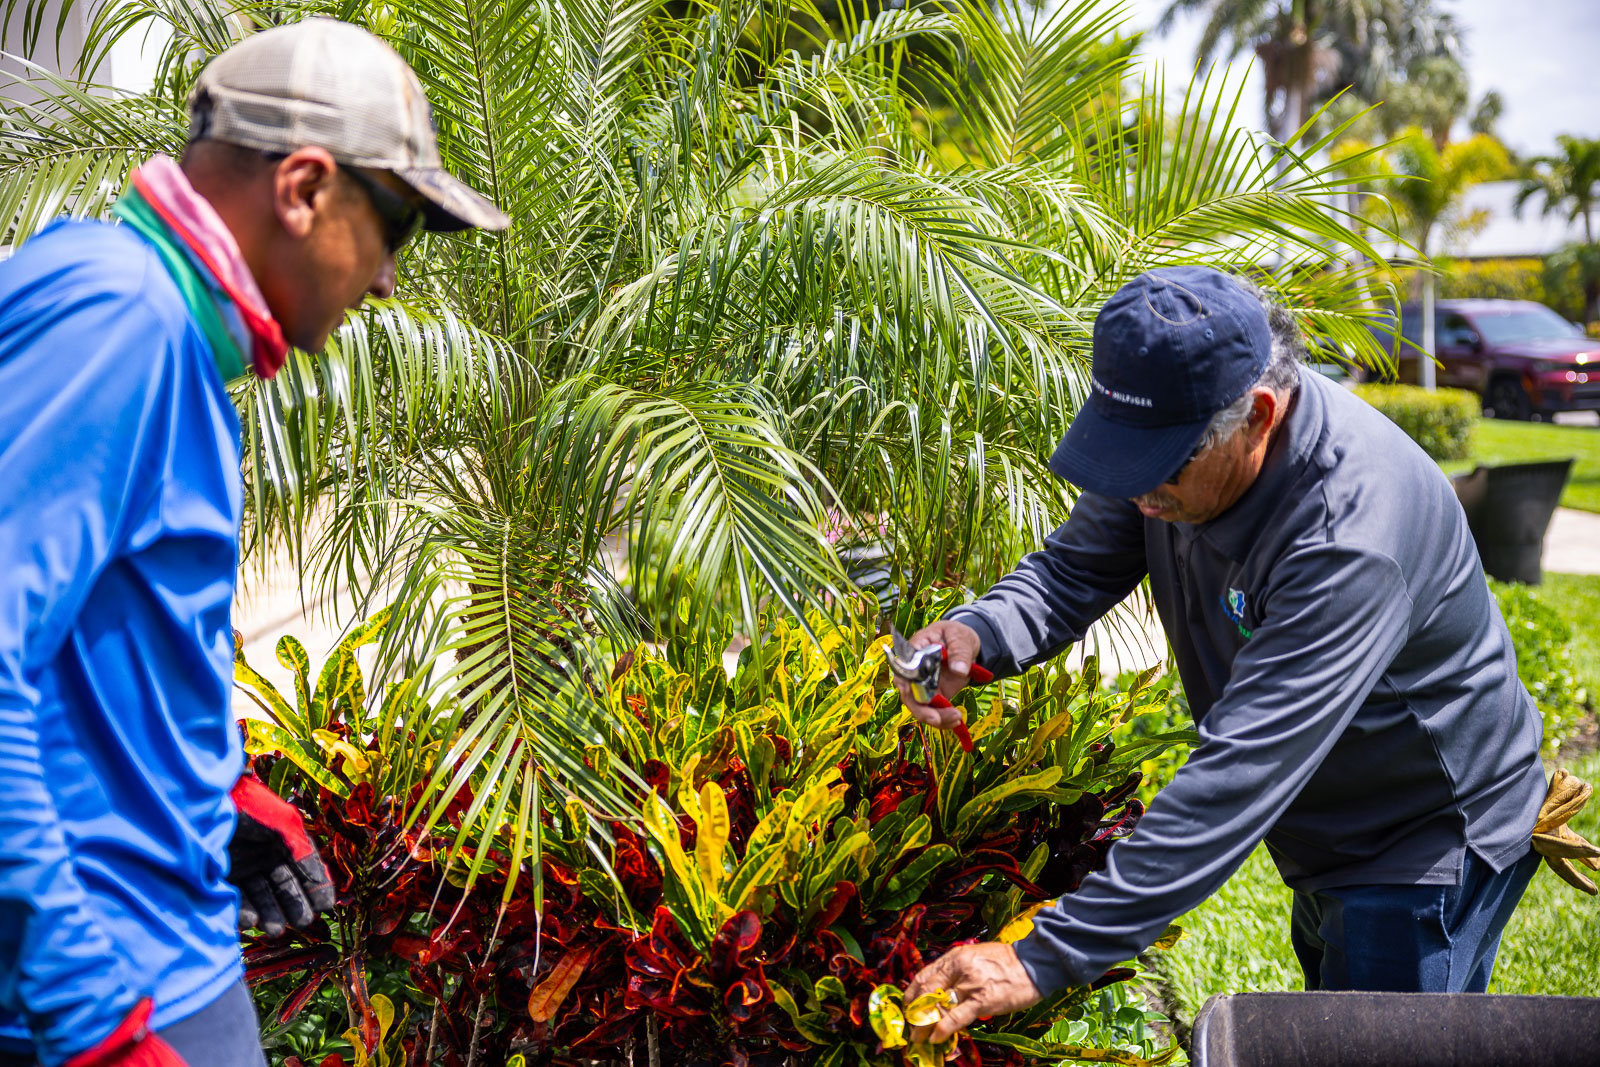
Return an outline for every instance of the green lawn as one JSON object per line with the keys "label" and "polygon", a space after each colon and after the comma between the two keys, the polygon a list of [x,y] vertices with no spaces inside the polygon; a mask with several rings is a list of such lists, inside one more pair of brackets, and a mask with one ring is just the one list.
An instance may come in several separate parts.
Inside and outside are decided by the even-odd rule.
{"label": "green lawn", "polygon": [[[1188,935],[1173,949],[1155,956],[1158,970],[1180,1017],[1189,1022],[1208,997],[1219,993],[1298,990],[1304,986],[1287,935],[1290,897],[1262,847],[1210,901],[1178,922]],[[1593,996],[1600,971],[1600,899],[1581,895],[1542,867],[1505,931],[1490,992]],[[1600,802],[1592,803],[1572,824],[1591,840],[1600,837]],[[1573,761],[1572,771],[1590,781],[1600,781],[1600,752]]]}
{"label": "green lawn", "polygon": [[1535,595],[1560,615],[1573,631],[1571,650],[1576,672],[1588,692],[1591,706],[1600,707],[1600,575],[1574,575],[1545,573],[1542,585],[1532,588]]}
{"label": "green lawn", "polygon": [[1474,441],[1474,454],[1469,460],[1443,464],[1448,474],[1469,470],[1477,463],[1494,464],[1572,457],[1576,459],[1562,502],[1563,506],[1600,513],[1600,427],[1555,425],[1546,423],[1516,422],[1486,418],[1478,421]]}

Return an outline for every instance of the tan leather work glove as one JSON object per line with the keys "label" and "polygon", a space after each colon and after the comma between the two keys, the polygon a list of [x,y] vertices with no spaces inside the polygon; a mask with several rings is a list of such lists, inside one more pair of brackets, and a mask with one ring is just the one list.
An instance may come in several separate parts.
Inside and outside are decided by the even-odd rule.
{"label": "tan leather work glove", "polygon": [[1568,821],[1584,808],[1593,791],[1592,786],[1563,769],[1558,769],[1552,779],[1532,835],[1533,848],[1542,855],[1552,870],[1571,885],[1590,895],[1600,893],[1595,883],[1575,867],[1575,860],[1594,870],[1600,870],[1600,847],[1592,844],[1567,825]]}

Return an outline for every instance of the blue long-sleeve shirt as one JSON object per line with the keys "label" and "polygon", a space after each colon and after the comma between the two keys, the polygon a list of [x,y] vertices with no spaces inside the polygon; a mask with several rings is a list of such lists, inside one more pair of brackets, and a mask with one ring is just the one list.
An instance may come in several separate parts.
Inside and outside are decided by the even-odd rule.
{"label": "blue long-sleeve shirt", "polygon": [[1133,835],[1110,849],[1106,869],[1036,917],[1032,934],[1017,944],[1018,955],[1041,991],[1086,983],[1147,947],[1168,924],[1218,889],[1263,838],[1288,885],[1307,890],[1358,884],[1456,884],[1467,849],[1498,871],[1528,853],[1532,826],[1545,792],[1538,713],[1518,679],[1513,647],[1487,586],[1461,507],[1440,469],[1383,415],[1319,375],[1303,372],[1298,398],[1256,481],[1228,512],[1198,527],[1144,518],[1130,502],[1084,494],[1067,523],[977,602],[949,613],[979,632],[981,663],[1002,677],[1059,653],[1147,576],[1201,735],[1201,745],[1155,799]]}
{"label": "blue long-sleeve shirt", "polygon": [[101,1041],[143,996],[155,997],[154,1026],[168,1026],[207,1005],[240,977],[236,892],[225,879],[234,812],[228,793],[242,770],[241,742],[229,709],[232,651],[230,615],[241,513],[239,424],[206,342],[153,248],[131,229],[92,222],[61,222],[27,242],[0,270],[0,1037],[11,1049],[31,1049],[47,1067]]}

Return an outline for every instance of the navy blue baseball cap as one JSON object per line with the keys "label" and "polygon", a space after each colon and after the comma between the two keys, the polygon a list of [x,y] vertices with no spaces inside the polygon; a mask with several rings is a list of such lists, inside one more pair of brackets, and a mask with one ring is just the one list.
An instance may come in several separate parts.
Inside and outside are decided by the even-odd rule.
{"label": "navy blue baseball cap", "polygon": [[1259,299],[1232,277],[1209,267],[1166,267],[1141,274],[1118,290],[1099,312],[1094,325],[1090,394],[1049,461],[1050,470],[1082,488],[1106,496],[1129,498],[1151,492],[1181,468],[1199,443],[1213,415],[1244,395],[1260,377],[1270,360],[1271,340],[1266,313]]}

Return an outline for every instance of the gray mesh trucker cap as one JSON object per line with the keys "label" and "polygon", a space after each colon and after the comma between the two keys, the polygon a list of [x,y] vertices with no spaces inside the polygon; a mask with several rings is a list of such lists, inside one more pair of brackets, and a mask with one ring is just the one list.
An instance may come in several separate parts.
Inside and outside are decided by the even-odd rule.
{"label": "gray mesh trucker cap", "polygon": [[192,139],[207,138],[267,151],[290,152],[303,147],[322,147],[341,163],[394,173],[425,198],[426,229],[451,232],[472,227],[499,230],[511,220],[489,201],[443,169],[426,97],[414,72],[391,47],[358,26],[324,17],[315,17],[255,33],[216,57],[203,69],[189,97]]}

